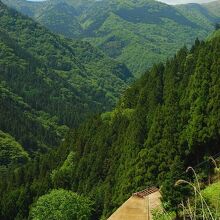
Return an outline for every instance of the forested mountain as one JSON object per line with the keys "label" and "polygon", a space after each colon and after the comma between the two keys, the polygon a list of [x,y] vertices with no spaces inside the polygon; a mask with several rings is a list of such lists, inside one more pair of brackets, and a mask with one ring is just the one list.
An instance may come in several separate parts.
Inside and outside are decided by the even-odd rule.
{"label": "forested mountain", "polygon": [[[0,130],[10,134],[5,134],[1,136],[0,141],[1,148],[0,151],[0,166],[8,166],[14,164],[14,165],[18,162],[15,158],[19,157],[21,148],[32,156],[38,152],[44,152],[48,149],[58,146],[61,140],[67,131],[67,126],[59,126],[59,121],[57,117],[53,117],[47,113],[42,111],[37,111],[32,107],[39,101],[33,96],[39,94],[43,99],[41,88],[44,84],[42,79],[38,76],[36,71],[37,61],[32,56],[22,49],[4,32],[0,30]],[[17,140],[20,144],[14,144]],[[20,163],[26,161],[20,159]],[[13,150],[9,151],[12,146]],[[27,104],[28,101],[31,104]],[[13,139],[10,135],[14,137]]]}
{"label": "forested mountain", "polygon": [[[184,14],[185,17],[191,21],[199,25],[200,27],[209,28],[211,29],[215,23],[215,22],[219,21],[220,15],[214,13],[212,10],[205,7],[207,5],[202,5],[194,3],[190,3],[188,4],[178,5],[174,7],[176,7],[180,13]],[[207,4],[208,5],[212,3]]]}
{"label": "forested mountain", "polygon": [[207,8],[207,9],[215,15],[219,17],[220,15],[220,0],[217,0],[212,2],[204,4],[203,3],[203,7]]}
{"label": "forested mountain", "polygon": [[[127,81],[131,76],[131,74],[124,65],[109,58],[97,49],[85,42],[68,40],[55,35],[51,33],[30,19],[23,16],[13,10],[8,10],[1,2],[0,13],[0,28],[10,36],[8,44],[15,42],[14,48],[17,45],[28,53],[25,55],[18,52],[18,56],[24,56],[28,57],[31,68],[37,73],[31,75],[36,78],[31,80],[37,82],[37,77],[40,78],[45,86],[41,86],[41,93],[37,94],[40,91],[26,92],[26,100],[28,96],[32,96],[30,99],[36,103],[32,103],[36,109],[45,110],[53,114],[57,114],[63,123],[74,125],[75,121],[79,121],[80,117],[76,118],[73,114],[82,114],[81,118],[88,114],[88,108],[91,112],[100,111],[113,105],[116,99],[126,86]],[[26,82],[31,79],[27,77],[22,77]],[[25,92],[16,86],[19,93]],[[29,83],[29,87],[35,87],[34,83]],[[51,95],[47,97],[40,95],[49,93]],[[70,114],[66,119],[63,113]],[[51,93],[50,87],[56,88]],[[13,51],[22,51],[17,48]],[[47,101],[39,101],[42,99],[47,99]],[[18,83],[23,84],[20,79]],[[47,88],[47,92],[42,90]],[[58,99],[59,96],[64,98]],[[5,37],[5,41],[9,38]],[[73,119],[69,117],[75,117]],[[114,86],[112,85],[114,81]]]}
{"label": "forested mountain", "polygon": [[136,1],[128,0],[104,0],[100,1],[90,0],[58,0],[54,1],[50,0],[43,2],[28,2],[24,0],[4,0],[7,4],[30,16],[50,29],[54,32],[73,38],[82,38],[97,46],[110,56],[126,64],[129,68],[136,76],[140,76],[149,67],[158,61],[166,61],[167,57],[171,57],[178,49],[184,45],[190,46],[196,37],[203,39],[214,29],[214,24],[220,19],[219,14],[212,10],[214,7],[206,5],[192,4],[177,6],[170,6],[163,3],[152,0],[140,0]]}
{"label": "forested mountain", "polygon": [[[37,111],[33,109],[20,97],[9,90],[4,84],[0,83],[0,120],[0,129],[5,132],[11,134],[24,148],[24,149],[30,153],[37,152],[45,152],[48,148],[52,148],[58,146],[59,142],[64,136],[67,130],[67,127],[58,125],[58,121],[56,117],[52,117],[48,114],[42,111]],[[0,165],[6,165],[8,164],[3,164],[0,161]],[[0,150],[0,154],[4,151]]]}
{"label": "forested mountain", "polygon": [[[40,152],[44,152],[59,145],[69,127],[75,128],[84,120],[92,115],[112,108],[115,104],[118,97],[127,86],[128,81],[132,79],[132,75],[126,66],[110,58],[97,49],[85,42],[70,40],[65,39],[53,34],[32,20],[11,9],[8,9],[4,4],[0,2],[0,131],[5,134],[0,139],[0,165],[8,166],[17,161],[9,158],[16,157],[20,154],[21,149],[27,154],[32,157]],[[6,148],[16,142],[20,143],[14,146],[13,150],[5,153]]]}
{"label": "forested mountain", "polygon": [[114,111],[104,113],[91,119],[69,134],[58,150],[42,157],[10,174],[6,182],[1,182],[1,219],[23,219],[28,216],[29,205],[40,195],[48,192],[52,188],[62,188],[71,190],[90,197],[95,203],[95,208],[92,219],[100,219],[101,215],[104,219],[111,214],[114,209],[121,205],[126,198],[133,192],[151,185],[161,187],[167,209],[175,210],[184,197],[183,189],[172,187],[176,181],[184,176],[183,172],[188,165],[194,166],[206,156],[219,152],[220,134],[220,96],[220,36],[216,33],[205,42],[197,40],[190,50],[184,47],[172,58],[164,64],[155,65],[125,92]]}

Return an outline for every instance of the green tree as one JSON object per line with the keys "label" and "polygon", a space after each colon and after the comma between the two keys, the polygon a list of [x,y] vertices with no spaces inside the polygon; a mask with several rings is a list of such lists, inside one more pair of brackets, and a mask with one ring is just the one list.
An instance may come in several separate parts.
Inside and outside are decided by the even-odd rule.
{"label": "green tree", "polygon": [[176,156],[172,165],[171,166],[170,171],[167,175],[166,179],[163,184],[162,187],[163,204],[165,209],[171,211],[175,211],[176,213],[177,219],[179,215],[178,213],[179,209],[179,204],[185,200],[189,194],[188,188],[187,186],[177,185],[177,181],[181,179],[186,179],[185,175],[184,174],[184,166],[179,156]]}
{"label": "green tree", "polygon": [[92,204],[90,200],[75,193],[74,192],[61,189],[57,190],[53,190],[49,193],[40,197],[30,210],[30,218],[36,220],[41,220],[45,219],[52,220],[84,220],[89,219],[92,210],[91,205]]}
{"label": "green tree", "polygon": [[220,24],[218,23],[216,23],[215,26],[215,30],[219,30],[220,28]]}
{"label": "green tree", "polygon": [[29,159],[28,153],[24,151],[24,150],[20,144],[11,136],[10,135],[5,133],[0,130],[0,166],[5,165],[17,164],[21,164],[25,162]]}

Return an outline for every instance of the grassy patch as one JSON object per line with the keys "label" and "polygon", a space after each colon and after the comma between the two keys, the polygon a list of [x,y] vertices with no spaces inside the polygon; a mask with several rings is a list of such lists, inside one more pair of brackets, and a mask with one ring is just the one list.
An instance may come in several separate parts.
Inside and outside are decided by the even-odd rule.
{"label": "grassy patch", "polygon": [[218,183],[215,183],[211,185],[204,189],[202,193],[205,199],[209,202],[211,206],[213,206],[220,216],[220,182],[216,182]]}

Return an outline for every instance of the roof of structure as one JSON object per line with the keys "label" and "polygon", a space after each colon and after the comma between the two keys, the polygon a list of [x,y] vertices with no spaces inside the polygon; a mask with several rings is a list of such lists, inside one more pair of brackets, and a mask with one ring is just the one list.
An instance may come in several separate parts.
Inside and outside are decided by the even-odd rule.
{"label": "roof of structure", "polygon": [[159,189],[155,187],[151,187],[147,188],[144,190],[134,193],[133,192],[133,196],[137,196],[138,197],[143,198],[149,195],[158,191],[159,191]]}
{"label": "roof of structure", "polygon": [[139,192],[133,193],[131,197],[118,208],[108,219],[109,220],[151,220],[152,218],[152,211],[156,209],[162,209],[160,198],[161,198],[161,195],[158,188],[155,187],[151,187]]}

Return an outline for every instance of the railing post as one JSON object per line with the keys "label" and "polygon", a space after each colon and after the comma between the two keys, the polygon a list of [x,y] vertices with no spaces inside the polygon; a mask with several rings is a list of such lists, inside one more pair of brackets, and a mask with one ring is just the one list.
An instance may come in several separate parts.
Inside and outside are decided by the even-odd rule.
{"label": "railing post", "polygon": [[148,220],[150,220],[150,202],[149,195],[147,196],[148,198]]}

